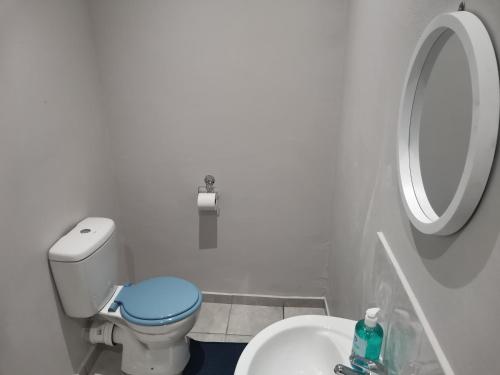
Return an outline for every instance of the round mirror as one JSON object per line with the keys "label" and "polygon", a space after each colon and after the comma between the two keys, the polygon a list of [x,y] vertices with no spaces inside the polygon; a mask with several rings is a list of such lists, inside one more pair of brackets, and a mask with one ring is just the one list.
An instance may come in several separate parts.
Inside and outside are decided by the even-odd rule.
{"label": "round mirror", "polygon": [[495,150],[499,116],[499,101],[498,72],[494,51],[487,32],[478,18],[467,12],[456,12],[437,16],[425,30],[413,55],[401,102],[399,124],[399,159],[400,188],[406,212],[415,227],[426,234],[450,234],[461,228],[471,216],[480,199],[488,177]]}
{"label": "round mirror", "polygon": [[[419,140],[409,140],[418,143],[418,157],[423,185],[425,193],[434,212],[439,216],[443,214],[451,202],[459,184],[464,169],[471,129],[472,119],[472,90],[467,56],[457,36],[450,33],[443,33],[440,43],[435,44],[433,49],[441,49],[435,52],[436,58],[430,70],[430,74],[423,90],[422,112],[420,122]],[[424,79],[421,74],[420,80]]]}

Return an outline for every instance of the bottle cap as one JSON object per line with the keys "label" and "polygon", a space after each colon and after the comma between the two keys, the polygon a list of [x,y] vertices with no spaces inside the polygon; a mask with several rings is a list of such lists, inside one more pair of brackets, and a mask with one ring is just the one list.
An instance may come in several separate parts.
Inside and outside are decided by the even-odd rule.
{"label": "bottle cap", "polygon": [[376,326],[378,321],[378,313],[380,312],[380,308],[371,308],[366,310],[365,318],[364,321],[366,326],[372,328]]}

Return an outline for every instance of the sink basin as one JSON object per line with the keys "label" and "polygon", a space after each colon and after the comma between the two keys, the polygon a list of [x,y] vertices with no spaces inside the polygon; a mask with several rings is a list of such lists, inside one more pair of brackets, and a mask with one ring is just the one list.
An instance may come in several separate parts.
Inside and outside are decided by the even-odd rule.
{"label": "sink basin", "polygon": [[289,318],[275,323],[261,331],[252,339],[243,352],[239,360],[234,375],[332,375],[334,366],[339,363],[349,364],[349,356],[351,351],[355,322],[347,319],[325,316],[308,315]]}

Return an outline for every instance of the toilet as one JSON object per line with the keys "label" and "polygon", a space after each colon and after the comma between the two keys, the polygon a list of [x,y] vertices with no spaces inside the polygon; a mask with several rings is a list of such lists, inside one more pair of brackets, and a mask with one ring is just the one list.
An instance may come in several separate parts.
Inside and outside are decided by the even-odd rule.
{"label": "toilet", "polygon": [[76,318],[93,318],[89,336],[90,342],[111,345],[121,344],[123,348],[121,368],[126,375],[174,375],[181,374],[189,360],[189,340],[186,336],[195,324],[202,301],[202,294],[194,284],[181,278],[167,276],[150,278],[134,284],[117,285],[119,270],[119,255],[113,219],[92,217],[83,220],[53,245],[48,254],[50,266],[63,307],[68,316]]}

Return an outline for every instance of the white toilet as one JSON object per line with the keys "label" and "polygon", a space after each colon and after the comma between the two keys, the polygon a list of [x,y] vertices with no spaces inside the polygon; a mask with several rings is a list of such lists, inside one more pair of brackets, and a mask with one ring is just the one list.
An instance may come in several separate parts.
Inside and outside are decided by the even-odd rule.
{"label": "white toilet", "polygon": [[189,360],[189,343],[186,336],[195,324],[202,301],[202,295],[195,285],[185,280],[174,277],[158,277],[145,280],[136,284],[116,285],[118,277],[118,248],[114,232],[115,226],[113,220],[105,218],[86,218],[50,248],[49,259],[54,279],[65,311],[68,316],[78,318],[96,317],[89,334],[92,343],[123,344],[122,363],[122,372],[132,375],[144,375],[148,374],[167,375],[181,374]]}

